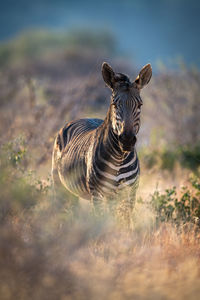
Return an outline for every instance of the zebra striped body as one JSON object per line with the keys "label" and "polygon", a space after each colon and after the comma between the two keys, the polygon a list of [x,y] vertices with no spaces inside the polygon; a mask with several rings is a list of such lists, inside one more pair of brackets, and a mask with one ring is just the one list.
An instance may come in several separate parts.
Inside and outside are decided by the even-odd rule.
{"label": "zebra striped body", "polygon": [[97,195],[103,197],[107,197],[114,196],[119,193],[128,186],[134,185],[139,175],[139,162],[137,156],[136,150],[129,152],[123,153],[117,143],[117,138],[114,133],[106,128],[107,126],[101,119],[80,119],[66,125],[59,133],[56,140],[56,144],[54,156],[61,181],[66,188],[74,194],[82,198],[90,199],[93,196]]}
{"label": "zebra striped body", "polygon": [[91,199],[94,204],[104,199],[114,200],[125,197],[132,209],[139,177],[139,163],[135,147],[136,138],[140,125],[140,116],[142,101],[140,97],[140,90],[144,85],[148,83],[151,77],[151,69],[150,65],[146,65],[141,71],[133,84],[126,75],[119,73],[115,73],[110,66],[104,63],[102,69],[102,74],[105,82],[112,90],[112,94],[111,103],[104,121],[99,119],[80,119],[66,124],[58,133],[54,146],[52,167],[54,182],[56,177],[60,180],[67,190],[80,197],[80,198]]}

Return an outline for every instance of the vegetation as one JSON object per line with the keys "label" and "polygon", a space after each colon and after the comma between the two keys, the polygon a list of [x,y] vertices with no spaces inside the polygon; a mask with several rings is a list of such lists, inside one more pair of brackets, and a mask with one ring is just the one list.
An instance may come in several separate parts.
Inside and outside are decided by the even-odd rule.
{"label": "vegetation", "polygon": [[[176,195],[175,188],[163,194],[155,192],[150,203],[138,203],[134,228],[130,233],[108,216],[97,220],[90,213],[79,210],[77,214],[73,216],[66,212],[66,203],[57,203],[52,201],[50,182],[36,182],[34,176],[26,173],[25,162],[27,158],[23,143],[19,145],[19,139],[3,146],[1,152],[0,207],[0,220],[1,224],[0,233],[1,242],[0,253],[0,289],[1,299],[27,299],[31,294],[31,299],[91,299],[104,297],[108,299],[128,299],[134,297],[142,299],[183,299],[184,295],[191,295],[193,300],[199,294],[199,261],[200,239],[198,223],[193,222],[195,216],[199,216],[199,182],[195,177],[190,180],[195,191],[194,195],[190,188],[185,188],[180,196]],[[174,211],[177,217],[174,217],[170,204],[175,205]],[[154,207],[156,214],[152,217],[152,211],[150,205]],[[178,228],[172,222],[181,224]],[[181,225],[183,220],[187,227]]]}
{"label": "vegetation", "polygon": [[[138,144],[141,164],[141,183],[133,218],[133,228],[128,231],[120,221],[108,215],[97,219],[86,209],[80,208],[76,198],[69,195],[60,201],[53,200],[50,175],[51,163],[51,154],[55,133],[66,120],[87,116],[105,117],[109,95],[103,84],[100,74],[100,65],[105,58],[103,54],[97,51],[102,41],[96,41],[93,35],[89,33],[87,47],[81,53],[79,46],[69,38],[70,34],[58,37],[50,34],[35,34],[20,37],[13,42],[14,53],[10,44],[0,46],[0,53],[8,53],[0,61],[1,68],[0,75],[0,220],[0,299],[172,299],[197,299],[200,291],[200,259],[200,227],[199,135],[199,119],[198,115],[200,76],[198,71],[186,68],[174,73],[160,73],[154,80],[149,89],[144,91],[143,120]],[[134,72],[124,60],[120,60],[120,69],[130,74]],[[107,57],[116,51],[109,46]],[[52,49],[48,55],[43,55],[47,49]],[[72,52],[68,51],[71,44],[75,48]],[[119,62],[113,61],[114,65],[119,69]]]}
{"label": "vegetation", "polygon": [[192,176],[190,179],[191,186],[189,187],[183,186],[178,198],[177,191],[176,187],[171,188],[166,190],[164,194],[162,194],[158,191],[155,191],[152,196],[150,204],[151,204],[156,214],[157,222],[170,222],[174,223],[178,225],[189,222],[194,223],[200,225],[200,181],[198,177]]}
{"label": "vegetation", "polygon": [[81,51],[92,49],[96,51],[101,51],[105,54],[111,51],[114,52],[115,46],[115,42],[113,36],[107,32],[95,32],[84,30],[75,30],[67,33],[65,32],[55,32],[53,35],[52,32],[41,30],[39,31],[25,32],[15,39],[1,45],[0,48],[0,65],[3,67],[7,67],[11,64],[17,64],[18,68],[20,63],[28,63],[29,60],[37,60],[39,58],[44,60],[46,56],[65,53],[67,55],[71,55],[76,56]]}
{"label": "vegetation", "polygon": [[169,149],[165,147],[150,149],[146,149],[148,148],[141,149],[140,154],[143,159],[144,164],[147,169],[150,169],[155,167],[160,169],[162,170],[166,170],[173,171],[178,163],[183,168],[185,168],[198,173],[198,170],[200,166],[200,144],[196,143],[191,145],[179,146],[174,149]]}

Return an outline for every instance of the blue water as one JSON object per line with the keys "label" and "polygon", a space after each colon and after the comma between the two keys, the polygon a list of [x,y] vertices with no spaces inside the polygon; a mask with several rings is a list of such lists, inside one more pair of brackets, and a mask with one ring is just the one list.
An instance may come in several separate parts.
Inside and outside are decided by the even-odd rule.
{"label": "blue water", "polygon": [[25,30],[36,28],[43,28],[67,30],[73,28],[102,28],[113,33],[117,40],[121,52],[127,55],[131,60],[137,64],[143,64],[150,62],[156,67],[159,61],[172,67],[176,65],[177,60],[182,59],[188,64],[193,64],[200,67],[200,1],[196,0],[117,0],[102,0],[96,1],[87,0],[83,1],[69,0],[20,0],[16,1],[10,0],[4,1],[0,0],[0,40],[6,40]]}

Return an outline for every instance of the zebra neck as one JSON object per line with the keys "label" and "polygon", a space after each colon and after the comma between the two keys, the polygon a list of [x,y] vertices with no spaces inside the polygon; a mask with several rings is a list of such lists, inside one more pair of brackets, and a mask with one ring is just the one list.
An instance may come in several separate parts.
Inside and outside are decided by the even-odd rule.
{"label": "zebra neck", "polygon": [[110,161],[116,165],[120,165],[134,156],[136,151],[135,149],[131,152],[125,152],[121,150],[118,137],[113,131],[110,119],[108,118],[109,114],[108,114],[102,125],[101,138],[100,136],[99,143],[98,152],[100,151],[104,158],[108,161]]}

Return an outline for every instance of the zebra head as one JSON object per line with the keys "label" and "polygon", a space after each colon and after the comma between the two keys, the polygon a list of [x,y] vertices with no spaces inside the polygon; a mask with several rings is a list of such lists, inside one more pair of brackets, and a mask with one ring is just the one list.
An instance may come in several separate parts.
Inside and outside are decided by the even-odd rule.
{"label": "zebra head", "polygon": [[150,63],[143,67],[136,79],[132,83],[127,76],[121,73],[115,73],[111,67],[107,63],[103,63],[102,68],[102,75],[104,80],[108,87],[112,89],[112,94],[110,110],[110,119],[112,128],[114,133],[118,136],[120,147],[123,151],[132,151],[135,145],[136,141],[136,136],[139,130],[140,126],[140,121],[141,107],[143,103],[140,94],[140,90],[151,80],[152,72]]}

